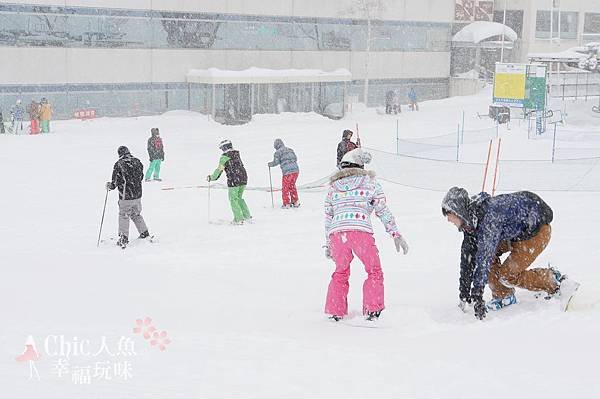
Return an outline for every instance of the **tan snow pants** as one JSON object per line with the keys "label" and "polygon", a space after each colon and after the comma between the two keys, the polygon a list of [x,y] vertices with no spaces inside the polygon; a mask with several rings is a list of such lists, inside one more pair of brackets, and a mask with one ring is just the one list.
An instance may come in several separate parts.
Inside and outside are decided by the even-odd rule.
{"label": "tan snow pants", "polygon": [[[492,262],[488,279],[488,283],[491,289],[494,298],[502,298],[510,295],[514,293],[514,286],[532,291],[544,291],[548,293],[552,293],[559,289],[553,271],[548,268],[540,268],[528,269],[541,252],[545,249],[551,237],[551,226],[548,224],[542,226],[537,234],[528,240],[513,242],[504,241],[500,243],[497,253]],[[499,256],[510,251],[509,256],[501,264]]]}

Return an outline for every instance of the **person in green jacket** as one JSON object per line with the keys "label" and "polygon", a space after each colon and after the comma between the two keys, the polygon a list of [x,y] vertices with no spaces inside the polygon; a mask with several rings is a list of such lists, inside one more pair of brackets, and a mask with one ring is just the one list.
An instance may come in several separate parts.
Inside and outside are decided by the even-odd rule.
{"label": "person in green jacket", "polygon": [[218,180],[224,170],[227,176],[228,194],[231,207],[234,216],[233,224],[242,224],[245,220],[249,220],[252,218],[246,203],[243,197],[243,193],[247,184],[247,173],[240,156],[239,151],[234,150],[230,140],[224,140],[218,145],[222,152],[223,152],[219,160],[219,165],[212,174],[207,176],[207,182]]}

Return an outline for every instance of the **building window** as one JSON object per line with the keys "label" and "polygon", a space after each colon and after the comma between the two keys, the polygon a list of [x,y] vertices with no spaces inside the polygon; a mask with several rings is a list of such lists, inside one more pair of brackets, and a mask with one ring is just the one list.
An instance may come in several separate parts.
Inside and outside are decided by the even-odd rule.
{"label": "building window", "polygon": [[[22,5],[0,5],[0,46],[25,47],[80,47],[103,48],[178,48],[246,50],[366,50],[367,36],[367,21],[361,20],[272,16],[258,16],[171,12],[79,7],[42,7]],[[450,33],[450,24],[401,21],[373,21],[370,48],[374,51],[449,51]]]}
{"label": "building window", "polygon": [[578,13],[576,12],[552,10],[554,11],[538,10],[536,17],[536,32],[535,37],[538,39],[548,39],[552,38],[569,39],[577,39],[578,19]]}
{"label": "building window", "polygon": [[583,41],[584,44],[591,42],[596,42],[600,41],[600,13],[586,13],[584,18]]}

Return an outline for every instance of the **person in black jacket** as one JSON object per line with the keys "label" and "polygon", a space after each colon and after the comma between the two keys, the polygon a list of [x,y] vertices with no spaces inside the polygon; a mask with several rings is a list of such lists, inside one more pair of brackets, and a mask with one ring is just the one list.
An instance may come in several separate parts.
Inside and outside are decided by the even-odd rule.
{"label": "person in black jacket", "polygon": [[154,175],[154,181],[161,181],[159,174],[160,174],[161,162],[164,161],[164,148],[162,140],[159,134],[159,128],[151,128],[151,136],[148,140],[147,144],[147,148],[149,156],[150,164],[146,173],[145,178],[146,182],[150,181],[153,173]]}
{"label": "person in black jacket", "polygon": [[118,187],[119,195],[119,239],[117,243],[124,249],[128,243],[129,227],[129,218],[133,221],[142,239],[149,237],[149,232],[143,217],[141,215],[142,206],[141,204],[143,172],[143,166],[139,159],[132,156],[128,148],[121,145],[118,149],[119,160],[114,164],[112,176],[112,181],[106,183],[107,190],[112,190]]}
{"label": "person in black jacket", "polygon": [[252,219],[252,217],[243,196],[244,191],[247,184],[247,173],[240,156],[239,151],[234,149],[230,140],[222,140],[219,145],[222,154],[219,160],[219,164],[212,174],[207,176],[207,182],[217,181],[224,171],[227,177],[228,195],[231,207],[234,217],[233,224],[242,224],[246,221]]}
{"label": "person in black jacket", "polygon": [[[552,268],[529,268],[550,242],[553,210],[536,194],[526,191],[504,194],[493,197],[484,192],[470,198],[466,190],[458,187],[452,187],[442,201],[442,212],[449,222],[455,225],[464,236],[461,248],[461,258],[459,286],[460,307],[464,310],[467,303],[473,302],[476,318],[484,319],[487,310],[498,310],[517,302],[514,287],[518,287],[526,290],[547,292],[549,298],[573,294],[571,290],[579,286],[557,270]],[[486,306],[482,300],[485,284],[489,284],[493,298]],[[508,257],[501,263],[500,256],[505,253],[509,253]]]}
{"label": "person in black jacket", "polygon": [[360,139],[358,139],[356,143],[352,142],[351,139],[353,132],[347,129],[343,131],[342,137],[342,141],[338,144],[337,149],[337,166],[339,170],[340,164],[343,157],[346,153],[360,147]]}

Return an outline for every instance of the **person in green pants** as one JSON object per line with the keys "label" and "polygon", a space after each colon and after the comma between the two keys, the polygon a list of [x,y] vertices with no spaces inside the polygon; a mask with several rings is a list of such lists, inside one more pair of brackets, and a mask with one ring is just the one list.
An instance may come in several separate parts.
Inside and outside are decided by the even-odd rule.
{"label": "person in green pants", "polygon": [[243,224],[243,222],[252,218],[243,196],[244,191],[247,184],[247,173],[240,156],[239,151],[234,150],[230,140],[224,140],[218,145],[222,152],[218,166],[212,174],[207,176],[207,182],[218,180],[224,170],[227,177],[228,193],[230,204],[234,217],[233,224]]}
{"label": "person in green pants", "polygon": [[149,156],[150,164],[147,171],[145,175],[145,181],[149,182],[153,174],[155,181],[161,181],[160,176],[159,177],[160,172],[161,162],[164,161],[164,148],[162,140],[159,134],[159,128],[151,128],[151,137],[148,139],[147,148]]}

